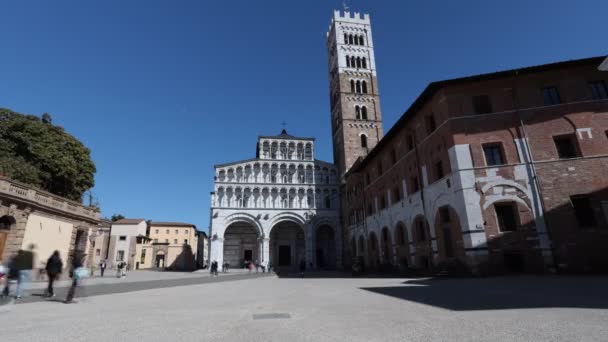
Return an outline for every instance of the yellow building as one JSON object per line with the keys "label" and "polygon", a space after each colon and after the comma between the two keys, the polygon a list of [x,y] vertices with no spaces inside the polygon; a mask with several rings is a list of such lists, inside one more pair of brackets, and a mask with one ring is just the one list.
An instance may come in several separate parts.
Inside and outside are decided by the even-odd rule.
{"label": "yellow building", "polygon": [[196,226],[188,223],[172,222],[151,222],[147,241],[138,241],[136,248],[136,260],[139,264],[139,269],[148,268],[156,268],[176,270],[192,270],[196,268],[196,258],[198,246],[198,237]]}

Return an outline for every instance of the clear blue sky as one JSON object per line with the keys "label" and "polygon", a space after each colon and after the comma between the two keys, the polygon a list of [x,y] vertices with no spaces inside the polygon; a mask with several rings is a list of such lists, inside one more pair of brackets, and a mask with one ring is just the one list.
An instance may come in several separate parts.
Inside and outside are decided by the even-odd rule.
{"label": "clear blue sky", "polygon": [[[192,222],[205,231],[209,222],[209,196],[213,183],[213,164],[254,157],[257,134],[278,134],[286,120],[289,133],[317,138],[316,157],[332,162],[325,36],[333,10],[343,2],[336,0],[132,1],[5,1],[0,7],[0,106],[31,114],[51,113],[53,120],[89,146],[97,168],[95,192],[101,202],[103,216],[116,213],[149,219]],[[351,9],[371,13],[385,130],[389,129],[420,92],[431,81],[558,61],[608,54],[607,1],[476,1],[350,0]]]}

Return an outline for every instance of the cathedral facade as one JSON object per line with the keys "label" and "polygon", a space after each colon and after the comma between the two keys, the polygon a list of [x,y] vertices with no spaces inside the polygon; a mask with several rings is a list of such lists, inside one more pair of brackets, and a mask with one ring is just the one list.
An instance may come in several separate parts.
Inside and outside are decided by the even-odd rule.
{"label": "cathedral facade", "polygon": [[279,135],[258,137],[255,158],[223,164],[215,166],[214,191],[211,196],[210,261],[216,261],[221,265],[227,263],[232,268],[241,268],[248,262],[254,262],[280,270],[297,270],[302,262],[308,268],[333,269],[342,266],[342,232],[340,228],[338,171],[334,164],[314,159],[314,138],[295,137],[283,130]]}

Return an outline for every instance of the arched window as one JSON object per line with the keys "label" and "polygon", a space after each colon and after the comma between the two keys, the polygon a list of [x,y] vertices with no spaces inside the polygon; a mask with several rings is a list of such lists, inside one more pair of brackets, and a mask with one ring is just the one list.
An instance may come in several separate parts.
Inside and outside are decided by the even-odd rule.
{"label": "arched window", "polygon": [[345,32],[344,37],[344,44],[348,44],[348,36]]}
{"label": "arched window", "polygon": [[365,45],[364,40],[364,39],[363,35],[360,35],[359,38],[359,45]]}
{"label": "arched window", "polygon": [[354,93],[355,91],[355,82],[354,80],[350,80],[351,92]]}
{"label": "arched window", "polygon": [[364,56],[362,59],[362,68],[367,68],[366,58]]}
{"label": "arched window", "polygon": [[349,44],[353,44],[354,42],[353,43],[353,38],[352,34],[350,35],[349,36]]}
{"label": "arched window", "polygon": [[360,137],[361,141],[361,147],[366,148],[367,148],[368,144],[367,146],[367,136],[364,134],[363,133]]}
{"label": "arched window", "polygon": [[362,81],[362,92],[366,94],[367,94],[367,85],[366,81]]}
{"label": "arched window", "polygon": [[331,200],[329,196],[325,196],[325,208],[327,209],[331,208]]}
{"label": "arched window", "polygon": [[368,119],[367,116],[367,110],[366,106],[362,106],[361,109],[361,117],[363,120],[367,120]]}
{"label": "arched window", "polygon": [[356,59],[356,67],[359,68],[361,67],[361,59],[362,58],[358,57]]}
{"label": "arched window", "polygon": [[[357,106],[355,106],[356,115],[356,119],[359,120],[361,119],[361,107]],[[363,108],[365,108],[364,106]]]}
{"label": "arched window", "polygon": [[347,67],[350,67],[351,66],[350,61],[350,57],[348,56],[346,56],[346,63]]}
{"label": "arched window", "polygon": [[361,81],[357,80],[356,83],[356,91],[357,93],[361,93]]}
{"label": "arched window", "polygon": [[351,67],[352,67],[354,68],[356,64],[355,62],[355,58],[353,55],[351,58]]}

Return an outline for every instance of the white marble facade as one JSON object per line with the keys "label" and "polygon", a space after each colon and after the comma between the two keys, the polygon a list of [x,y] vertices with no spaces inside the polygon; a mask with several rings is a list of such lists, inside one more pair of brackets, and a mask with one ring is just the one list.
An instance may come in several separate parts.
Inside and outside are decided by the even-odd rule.
{"label": "white marble facade", "polygon": [[297,137],[288,134],[284,129],[278,136],[259,136],[255,158],[215,166],[214,190],[211,195],[210,261],[217,261],[221,266],[225,261],[232,267],[242,267],[246,261],[256,261],[266,266],[271,265],[275,268],[295,269],[304,261],[308,268],[341,268],[342,241],[339,214],[339,181],[336,168],[333,164],[314,159],[314,139]]}

